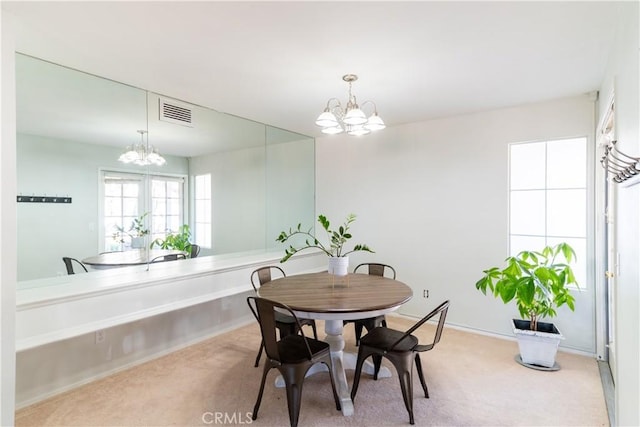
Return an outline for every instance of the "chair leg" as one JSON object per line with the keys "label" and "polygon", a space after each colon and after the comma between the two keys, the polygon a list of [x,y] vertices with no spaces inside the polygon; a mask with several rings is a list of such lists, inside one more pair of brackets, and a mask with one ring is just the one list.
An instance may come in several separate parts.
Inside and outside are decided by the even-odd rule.
{"label": "chair leg", "polygon": [[258,367],[259,363],[262,353],[264,346],[264,342],[265,341],[261,340],[259,351],[255,360],[255,362],[254,367]]}
{"label": "chair leg", "polygon": [[336,410],[340,411],[341,409],[341,403],[337,393],[337,391],[333,374],[333,370],[331,360],[331,356],[329,355],[326,360],[320,363],[324,363],[327,366],[330,379],[335,402],[336,404]]}
{"label": "chair leg", "polygon": [[254,408],[252,416],[252,420],[256,420],[257,418],[258,412],[263,394],[267,374],[271,368],[270,364],[269,362],[265,362],[260,388],[257,400],[255,405]]}
{"label": "chair leg", "polygon": [[414,425],[413,402],[413,386],[412,373],[413,353],[407,353],[398,355],[391,353],[387,353],[386,357],[393,363],[397,371],[405,405],[409,415],[410,424]]}
{"label": "chair leg", "polygon": [[421,360],[419,356],[419,353],[415,353],[415,362],[417,370],[418,375],[423,388],[425,394],[425,398],[429,398],[428,388],[424,377],[421,362]]}
{"label": "chair leg", "polygon": [[300,364],[295,366],[289,366],[279,369],[285,381],[288,409],[291,427],[297,427],[301,403],[302,389],[305,376],[310,365],[303,367]]}
{"label": "chair leg", "polygon": [[374,380],[377,380],[380,369],[381,368],[382,356],[378,354],[373,354],[372,356],[374,367]]}
{"label": "chair leg", "polygon": [[360,339],[362,334],[363,326],[362,322],[355,322],[354,324],[355,332],[356,346],[359,346],[360,342]]}
{"label": "chair leg", "polygon": [[365,360],[370,354],[365,354],[365,347],[361,346],[358,352],[357,360],[354,372],[353,385],[352,384],[351,396],[352,402],[354,402],[360,380],[362,367]]}
{"label": "chair leg", "polygon": [[318,340],[318,337],[316,327],[315,321],[311,323],[312,331],[313,329],[313,334],[315,339]]}

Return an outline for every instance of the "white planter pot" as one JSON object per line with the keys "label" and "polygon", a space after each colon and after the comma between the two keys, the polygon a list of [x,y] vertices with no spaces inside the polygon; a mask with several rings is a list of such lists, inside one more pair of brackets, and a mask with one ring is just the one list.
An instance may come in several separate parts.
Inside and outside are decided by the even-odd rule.
{"label": "white planter pot", "polygon": [[328,271],[330,275],[331,274],[338,276],[346,276],[348,273],[349,257],[329,257]]}
{"label": "white planter pot", "polygon": [[135,237],[131,239],[131,247],[134,248],[144,248],[145,246],[145,238],[143,237]]}
{"label": "white planter pot", "polygon": [[550,368],[555,365],[555,358],[560,341],[565,338],[556,327],[550,323],[538,322],[538,331],[534,331],[527,329],[529,325],[529,321],[519,320],[513,319],[514,330],[518,343],[521,359],[524,364],[536,365]]}

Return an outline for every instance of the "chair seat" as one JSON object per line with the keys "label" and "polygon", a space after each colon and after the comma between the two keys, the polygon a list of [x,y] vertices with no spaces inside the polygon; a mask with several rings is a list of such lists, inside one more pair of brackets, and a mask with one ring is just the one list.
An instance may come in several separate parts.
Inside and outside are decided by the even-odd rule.
{"label": "chair seat", "polygon": [[[278,349],[282,363],[299,363],[305,360],[309,360],[309,353],[305,344],[305,339],[302,335],[289,335],[277,342]],[[305,338],[308,344],[314,357],[321,356],[330,351],[328,343],[310,338]]]}
{"label": "chair seat", "polygon": [[[394,343],[404,335],[404,332],[399,331],[383,327],[379,327],[374,329],[360,339],[360,345],[364,345],[387,351],[389,350]],[[414,335],[409,335],[394,347],[393,351],[399,351],[397,352],[412,351],[418,344],[418,340]]]}

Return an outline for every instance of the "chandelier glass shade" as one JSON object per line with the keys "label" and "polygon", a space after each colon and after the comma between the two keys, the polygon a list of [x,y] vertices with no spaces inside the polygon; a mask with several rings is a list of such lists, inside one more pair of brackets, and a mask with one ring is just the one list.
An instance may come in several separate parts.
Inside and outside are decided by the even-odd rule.
{"label": "chandelier glass shade", "polygon": [[362,105],[362,107],[369,104],[373,105],[373,112],[368,118],[357,103],[355,95],[352,94],[352,83],[358,79],[357,75],[351,74],[343,75],[343,80],[349,84],[348,100],[344,109],[338,98],[330,98],[324,110],[316,120],[315,125],[322,127],[321,132],[327,134],[338,134],[346,131],[348,135],[357,136],[362,136],[374,131],[380,130],[386,127],[383,121],[378,114],[376,104],[372,101],[365,101]]}
{"label": "chandelier glass shade", "polygon": [[119,161],[127,164],[132,163],[136,165],[143,166],[153,165],[160,166],[164,165],[166,161],[158,152],[156,148],[149,144],[148,139],[145,144],[144,138],[145,130],[139,130],[137,131],[141,136],[141,143],[131,145],[126,147],[125,152],[120,155]]}

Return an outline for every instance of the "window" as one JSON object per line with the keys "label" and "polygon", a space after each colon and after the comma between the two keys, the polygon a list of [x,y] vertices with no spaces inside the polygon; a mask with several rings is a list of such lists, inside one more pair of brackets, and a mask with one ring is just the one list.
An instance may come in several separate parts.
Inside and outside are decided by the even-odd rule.
{"label": "window", "polygon": [[152,241],[158,238],[164,239],[169,232],[177,232],[179,228],[183,223],[183,180],[179,178],[173,178],[157,176],[151,177],[151,215],[152,219],[151,236]]}
{"label": "window", "polygon": [[[119,251],[132,249],[132,239],[135,233],[127,233],[134,220],[147,213],[144,219],[144,223],[147,229],[151,230],[148,243],[157,238],[163,238],[170,232],[178,231],[179,226],[183,224],[184,216],[184,178],[172,176],[148,176],[143,174],[102,171],[103,190],[101,247],[106,251]],[[119,228],[126,232],[117,234]]]}
{"label": "window", "polygon": [[567,241],[576,251],[577,262],[573,267],[578,283],[582,286],[586,286],[588,201],[587,196],[587,138],[578,138],[527,143],[517,143],[509,145],[510,181],[509,187],[510,195],[509,236],[510,254],[516,254],[523,250],[539,250],[545,246]]}
{"label": "window", "polygon": [[212,238],[211,231],[211,174],[195,175],[194,189],[195,197],[194,196],[195,206],[195,243],[202,247],[211,248],[211,242]]}

